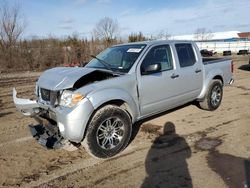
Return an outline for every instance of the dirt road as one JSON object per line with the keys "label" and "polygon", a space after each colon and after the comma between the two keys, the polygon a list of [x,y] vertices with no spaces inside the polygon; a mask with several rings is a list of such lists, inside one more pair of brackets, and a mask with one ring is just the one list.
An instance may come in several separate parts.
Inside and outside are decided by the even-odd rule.
{"label": "dirt road", "polygon": [[29,118],[25,118],[14,109],[11,96],[11,87],[16,86],[20,96],[32,96],[34,89],[34,83],[40,73],[11,74],[0,76],[0,187],[112,187],[116,188],[129,187],[198,187],[206,188],[215,187],[250,187],[250,68],[246,65],[249,59],[245,56],[235,60],[235,82],[232,86],[224,88],[224,96],[221,107],[213,113],[201,110],[192,104],[176,109],[135,125],[134,138],[125,151],[116,157],[108,160],[100,160],[92,158],[82,149],[71,152],[60,150],[46,150],[32,139],[26,125],[36,122]]}

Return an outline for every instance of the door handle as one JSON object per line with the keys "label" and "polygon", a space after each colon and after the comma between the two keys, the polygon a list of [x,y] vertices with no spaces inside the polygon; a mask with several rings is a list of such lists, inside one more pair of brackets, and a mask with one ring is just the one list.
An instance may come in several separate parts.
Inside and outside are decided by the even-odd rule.
{"label": "door handle", "polygon": [[196,68],[195,73],[197,73],[201,72],[201,69],[197,69]]}
{"label": "door handle", "polygon": [[178,76],[180,75],[172,74],[171,77],[173,79],[180,77]]}

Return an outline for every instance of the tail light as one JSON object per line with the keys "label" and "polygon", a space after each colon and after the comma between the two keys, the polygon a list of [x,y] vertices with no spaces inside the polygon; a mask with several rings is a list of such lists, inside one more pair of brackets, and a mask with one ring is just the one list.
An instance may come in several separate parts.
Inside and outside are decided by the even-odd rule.
{"label": "tail light", "polygon": [[232,60],[231,62],[231,71],[233,74],[234,70],[234,64]]}

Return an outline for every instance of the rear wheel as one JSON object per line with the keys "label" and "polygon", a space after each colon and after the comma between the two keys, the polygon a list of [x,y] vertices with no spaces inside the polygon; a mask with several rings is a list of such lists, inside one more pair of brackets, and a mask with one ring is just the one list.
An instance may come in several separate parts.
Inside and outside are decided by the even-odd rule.
{"label": "rear wheel", "polygon": [[222,100],[223,92],[223,86],[221,81],[219,80],[212,80],[212,81],[207,92],[204,100],[200,102],[199,103],[201,108],[205,110],[212,111],[217,109],[220,105]]}
{"label": "rear wheel", "polygon": [[84,145],[88,152],[92,155],[99,158],[106,158],[111,157],[117,154],[123,150],[127,145],[130,139],[132,129],[131,120],[127,112],[117,106],[107,105],[97,111],[91,120],[89,126],[87,134],[84,143]]}

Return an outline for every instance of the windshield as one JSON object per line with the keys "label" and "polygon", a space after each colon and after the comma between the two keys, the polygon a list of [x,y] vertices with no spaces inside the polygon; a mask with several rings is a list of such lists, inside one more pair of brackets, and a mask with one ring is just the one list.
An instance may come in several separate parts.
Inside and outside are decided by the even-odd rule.
{"label": "windshield", "polygon": [[[91,68],[100,68],[105,69],[109,68],[113,71],[122,72],[127,73],[130,69],[141,53],[145,47],[147,45],[143,44],[135,44],[133,45],[129,45],[115,46],[107,49],[97,55],[97,58],[92,59],[86,66],[86,67]],[[105,64],[109,66],[105,66],[105,65]]]}

